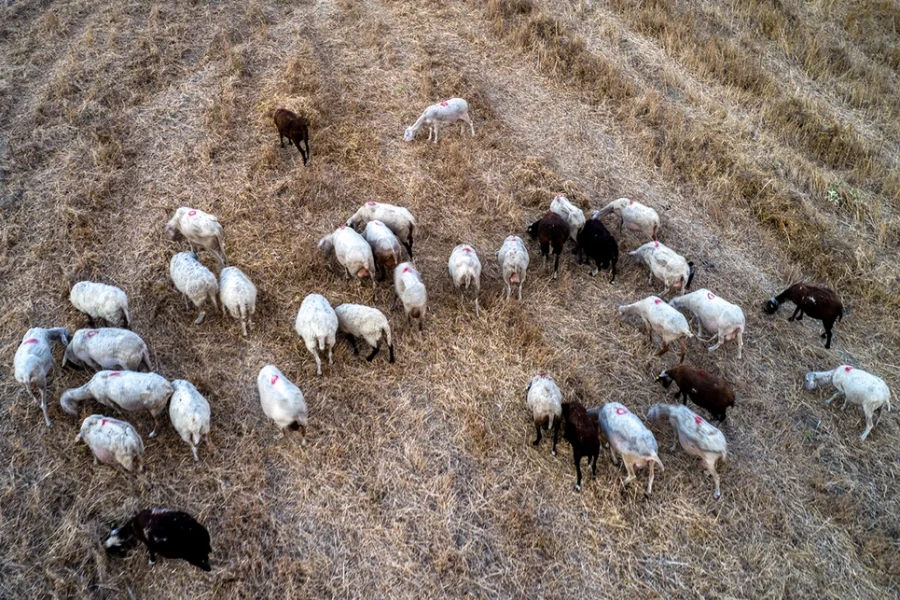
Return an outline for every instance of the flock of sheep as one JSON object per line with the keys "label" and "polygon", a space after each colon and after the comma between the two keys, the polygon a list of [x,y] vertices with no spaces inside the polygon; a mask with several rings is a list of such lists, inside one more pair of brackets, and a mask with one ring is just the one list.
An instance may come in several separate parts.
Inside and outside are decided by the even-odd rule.
{"label": "flock of sheep", "polygon": [[[661,222],[654,209],[626,198],[615,200],[588,218],[562,194],[552,199],[548,212],[526,230],[539,243],[545,268],[551,251],[555,254],[554,279],[558,276],[559,257],[568,239],[574,240],[580,265],[585,256],[595,263],[590,275],[608,267],[614,283],[620,245],[601,222],[604,216],[615,214],[620,226],[649,240],[629,254],[649,268],[650,276],[663,282],[662,293],[678,292],[669,303],[654,295],[618,308],[619,316],[638,315],[646,327],[651,346],[654,332],[661,336],[661,356],[674,341],[680,344],[680,365],[662,371],[657,378],[666,387],[675,382],[684,405],[658,404],[647,413],[650,423],[669,422],[686,452],[700,458],[715,482],[714,498],[721,496],[716,463],[726,458],[727,446],[723,432],[686,407],[688,397],[722,423],[735,400],[734,391],[724,379],[683,364],[689,338],[700,337],[703,328],[715,336],[711,351],[734,339],[741,359],[745,321],[742,309],[704,288],[687,294],[694,275],[694,264],[657,240]],[[40,405],[48,428],[52,424],[47,411],[47,376],[53,366],[52,345],[59,341],[65,348],[62,364],[97,371],[86,384],[63,393],[59,403],[65,412],[77,416],[79,403],[92,399],[105,406],[124,412],[148,411],[154,419],[153,438],[166,408],[173,426],[199,461],[197,447],[210,431],[210,404],[188,380],[169,381],[153,372],[147,345],[130,327],[127,294],[114,286],[82,281],[71,288],[70,302],[90,318],[92,329],[80,329],[71,336],[65,328],[32,328],[26,333],[14,359],[16,379]],[[619,402],[589,409],[575,401],[567,402],[551,376],[541,371],[526,387],[526,402],[532,413],[539,445],[543,431],[552,432],[554,455],[560,431],[572,446],[577,478],[575,490],[582,489],[581,459],[586,456],[594,474],[602,441],[608,444],[614,464],[620,455],[627,471],[626,485],[635,479],[634,469],[649,465],[648,496],[652,491],[655,465],[663,469],[654,436],[639,418]],[[408,319],[423,328],[428,303],[426,287],[412,260],[416,220],[407,208],[369,201],[317,245],[326,256],[333,253],[347,278],[372,279],[393,272],[394,306],[400,301]],[[199,311],[194,324],[202,323],[209,303],[240,321],[244,337],[253,326],[257,289],[239,268],[227,266],[223,228],[216,217],[196,208],[180,207],[164,228],[172,239],[186,239],[192,249],[172,256],[169,274],[175,286]],[[294,327],[316,362],[316,374],[321,376],[325,350],[331,365],[338,331],[347,334],[355,354],[358,338],[370,345],[369,362],[387,345],[390,363],[395,358],[389,319],[377,308],[350,303],[333,307],[323,295],[311,294],[302,301]],[[138,539],[145,543],[152,554],[185,559],[208,571],[209,536],[204,527],[184,512],[156,509],[142,512],[125,526],[114,530],[104,543],[108,551],[116,554]],[[77,438],[90,446],[96,461],[118,464],[130,472],[141,471],[142,437],[129,422],[95,413],[84,419]],[[806,375],[807,389],[830,383],[837,391],[825,404],[837,398],[863,407],[866,419],[863,441],[872,429],[874,412],[890,406],[890,393],[883,380],[864,371],[845,365]],[[301,390],[273,364],[261,368],[257,380],[261,409],[281,429],[300,430],[304,444],[309,415]],[[798,283],[767,302],[764,309],[771,314],[788,299],[797,307],[790,321],[807,316],[823,321],[828,349],[834,323],[844,315],[841,303],[834,291]],[[482,265],[474,246],[463,243],[453,248],[447,265],[450,277],[461,298],[464,290],[473,290],[476,316],[480,316],[479,299]],[[520,301],[530,262],[529,251],[521,237],[509,235],[496,254],[509,300],[514,284]],[[403,137],[410,142],[424,125],[436,144],[439,126],[465,121],[475,133],[465,100],[454,98],[429,107]],[[299,149],[305,165],[309,155],[308,120],[282,108],[274,115],[282,146],[285,137]],[[200,260],[195,250],[201,248],[213,255],[221,268],[218,278]],[[698,318],[697,333],[693,333],[681,308]],[[403,249],[411,260],[402,262]]]}

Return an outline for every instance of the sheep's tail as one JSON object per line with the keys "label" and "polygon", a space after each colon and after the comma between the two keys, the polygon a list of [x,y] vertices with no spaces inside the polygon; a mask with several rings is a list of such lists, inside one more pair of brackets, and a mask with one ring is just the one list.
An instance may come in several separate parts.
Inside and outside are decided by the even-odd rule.
{"label": "sheep's tail", "polygon": [[388,346],[392,346],[392,343],[391,330],[389,325],[385,325],[385,326],[382,331],[382,333],[384,336],[388,345]]}
{"label": "sheep's tail", "polygon": [[201,441],[201,436],[199,427],[199,423],[194,423],[195,427],[192,431],[192,441],[195,446],[199,445]]}
{"label": "sheep's tail", "polygon": [[221,259],[223,264],[227,264],[225,249],[224,232],[221,230],[217,232],[216,236],[219,246],[219,251],[221,254]]}
{"label": "sheep's tail", "polygon": [[127,306],[122,308],[122,313],[123,313],[126,325],[129,329],[131,327],[131,323],[130,314],[128,310]]}
{"label": "sheep's tail", "polygon": [[651,460],[657,464],[661,472],[665,470],[663,464],[656,453],[654,453],[651,458]]}
{"label": "sheep's tail", "polygon": [[551,412],[548,418],[548,430],[552,430],[553,428],[555,415]]}
{"label": "sheep's tail", "polygon": [[465,275],[465,289],[468,290],[470,286],[473,279],[473,276],[471,272],[467,272]]}
{"label": "sheep's tail", "polygon": [[142,350],[142,363],[146,365],[149,373],[153,371],[148,349],[145,344]]}
{"label": "sheep's tail", "polygon": [[316,338],[318,345],[318,347],[320,351],[324,351],[325,350],[326,340],[326,336],[324,335],[317,335]]}
{"label": "sheep's tail", "polygon": [[300,428],[300,424],[296,421],[292,421],[288,428],[293,431],[298,431]]}
{"label": "sheep's tail", "polygon": [[659,225],[658,224],[654,224],[652,231],[651,238],[654,242],[655,240],[656,242],[658,229]]}

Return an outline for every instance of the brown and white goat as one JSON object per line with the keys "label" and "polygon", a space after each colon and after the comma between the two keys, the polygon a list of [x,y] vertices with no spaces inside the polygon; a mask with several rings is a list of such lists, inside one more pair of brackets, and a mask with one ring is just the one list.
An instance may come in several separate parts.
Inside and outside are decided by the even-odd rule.
{"label": "brown and white goat", "polygon": [[822,320],[825,331],[821,337],[826,339],[825,349],[829,349],[831,344],[833,324],[843,318],[843,306],[841,300],[835,292],[826,288],[799,283],[791,286],[780,294],[768,300],[765,306],[765,313],[774,314],[785,300],[789,300],[794,303],[796,308],[789,321],[800,320],[805,314],[814,319]]}

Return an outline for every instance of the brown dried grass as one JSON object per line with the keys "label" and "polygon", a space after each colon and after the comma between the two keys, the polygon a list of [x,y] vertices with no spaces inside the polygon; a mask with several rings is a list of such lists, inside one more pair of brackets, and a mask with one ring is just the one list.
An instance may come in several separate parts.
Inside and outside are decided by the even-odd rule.
{"label": "brown dried grass", "polygon": [[[835,250],[830,220],[803,191],[752,163],[725,121],[674,103],[636,75],[614,48],[601,57],[575,36],[565,11],[552,15],[528,1],[430,4],[368,1],[357,2],[146,5],[16,2],[0,19],[0,144],[0,343],[3,402],[0,415],[0,596],[86,598],[409,597],[567,597],[591,594],[625,598],[749,597],[884,598],[898,591],[897,421],[887,415],[865,444],[858,443],[859,415],[828,410],[797,384],[804,371],[848,360],[882,374],[897,390],[897,351],[887,283],[898,278],[896,266],[863,255],[852,280],[841,271],[852,246]],[[574,476],[566,443],[556,458],[529,445],[533,432],[520,390],[536,370],[550,370],[570,396],[591,404],[619,400],[641,413],[665,396],[651,380],[673,357],[655,358],[638,328],[614,320],[614,306],[655,291],[643,270],[621,261],[617,286],[587,276],[566,254],[559,283],[550,283],[535,259],[522,303],[503,301],[493,252],[507,234],[520,231],[562,189],[586,210],[624,194],[654,204],[664,216],[664,238],[700,265],[698,281],[744,306],[749,320],[745,361],[691,345],[688,360],[734,381],[740,400],[725,429],[731,448],[718,503],[693,458],[665,452],[653,499],[620,484],[622,472],[604,460],[580,496],[570,491]],[[12,379],[11,358],[27,327],[84,324],[67,302],[69,285],[86,277],[122,285],[131,298],[135,329],[148,341],[162,375],[192,380],[213,404],[212,444],[197,463],[170,428],[147,444],[149,490],[110,466],[91,466],[88,450],[71,442],[78,423],[51,406],[52,430]],[[347,282],[313,251],[315,241],[368,199],[405,204],[418,216],[417,261],[429,287],[430,319],[421,338],[392,313],[399,363],[358,361],[343,344],[321,380],[291,327],[300,300],[309,293],[388,308],[392,292]],[[185,204],[211,210],[225,224],[229,257],[259,285],[258,330],[242,341],[237,323],[214,315],[198,329],[167,280],[167,260],[180,247],[163,236],[164,208]],[[189,510],[207,524],[213,536],[213,574],[203,575],[180,562],[145,566],[142,550],[126,561],[107,559],[98,544],[109,524],[145,507],[162,505]],[[753,308],[779,287],[810,272],[834,280],[850,310],[829,353],[820,347],[817,327],[765,317]],[[254,374],[266,362],[276,363],[305,390],[312,418],[309,447],[270,439],[274,431],[258,409]],[[453,95],[469,98],[478,133],[475,139],[448,130],[439,145],[401,142],[401,132],[428,102]],[[448,251],[462,239],[477,246],[485,266],[482,319],[475,319],[470,299],[461,308],[445,274]],[[268,113],[282,103],[312,115],[311,164],[304,168],[295,149],[280,149]],[[85,380],[85,373],[59,372],[51,380],[52,397]],[[132,419],[142,433],[150,423],[138,415]],[[658,432],[661,447],[671,443],[670,432]],[[641,241],[626,233],[623,250]]]}

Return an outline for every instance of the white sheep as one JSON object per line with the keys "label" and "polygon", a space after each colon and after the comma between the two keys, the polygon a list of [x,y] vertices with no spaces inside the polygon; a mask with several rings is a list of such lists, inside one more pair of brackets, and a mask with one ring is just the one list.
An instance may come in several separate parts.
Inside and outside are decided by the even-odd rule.
{"label": "white sheep", "polygon": [[389,352],[389,362],[394,363],[394,351],[389,322],[383,313],[378,309],[358,304],[341,304],[334,309],[338,319],[339,331],[348,334],[354,353],[358,353],[356,338],[363,338],[374,350],[365,358],[371,362],[380,350],[380,342],[383,336],[388,346]]}
{"label": "white sheep", "polygon": [[[46,403],[47,391],[47,376],[54,364],[51,344],[57,341],[66,347],[69,342],[67,329],[63,328],[31,328],[26,333],[14,357],[14,375],[16,380],[23,385],[32,398],[39,401],[47,426],[52,427],[51,421],[48,416]],[[40,399],[36,397],[35,392],[39,393]]]}
{"label": "white sheep", "polygon": [[208,445],[208,436],[210,429],[210,419],[211,413],[209,403],[189,381],[179,379],[171,382],[173,391],[169,404],[169,415],[173,426],[179,434],[183,441],[191,446],[194,462],[199,460],[197,448],[202,439],[206,439]]}
{"label": "white sheep", "polygon": [[648,239],[656,241],[660,222],[659,217],[655,210],[645,205],[627,198],[621,198],[611,202],[603,208],[593,213],[592,218],[600,218],[614,212],[620,219],[619,233],[624,225],[629,230],[643,233]]}
{"label": "white sheep", "polygon": [[663,281],[665,286],[661,293],[665,293],[670,289],[680,290],[681,295],[689,287],[694,276],[694,263],[688,261],[668,247],[657,241],[653,241],[645,244],[629,253],[636,260],[644,262],[650,269],[651,274],[647,284],[652,284],[654,276]]}
{"label": "white sheep", "polygon": [[373,287],[375,287],[375,263],[372,248],[362,236],[350,227],[342,225],[331,234],[327,235],[320,239],[318,247],[327,257],[333,250],[339,263],[343,266],[346,278],[357,277],[361,278],[371,277]]}
{"label": "white sheep", "polygon": [[597,419],[600,430],[601,438],[609,444],[612,463],[618,464],[616,453],[621,455],[628,475],[622,484],[626,485],[636,478],[634,470],[649,464],[649,480],[646,494],[651,496],[654,477],[654,463],[658,465],[661,472],[665,470],[658,456],[658,445],[653,435],[640,420],[623,405],[612,401],[599,408],[588,409],[588,413]]}
{"label": "white sheep", "polygon": [[134,428],[127,422],[97,414],[93,414],[84,420],[75,441],[84,441],[90,448],[94,455],[94,464],[99,462],[121,465],[127,472],[142,471],[141,457],[144,447],[142,440]]}
{"label": "white sheep", "polygon": [[656,354],[659,356],[667,352],[669,343],[680,339],[681,347],[680,362],[683,362],[686,351],[686,339],[693,337],[685,317],[677,310],[666,303],[658,297],[651,296],[629,305],[619,306],[618,311],[621,318],[627,315],[636,314],[640,316],[643,322],[647,327],[650,344],[653,344],[653,331],[658,332],[662,338],[662,349]]}
{"label": "white sheep", "polygon": [[[434,138],[434,143],[437,143],[439,125],[452,125],[461,120],[469,124],[472,136],[475,135],[472,121],[468,114],[468,104],[463,98],[452,98],[447,100],[427,107],[417,121],[411,126],[407,128],[404,134],[404,140],[408,142],[413,140],[423,125],[427,125],[429,129],[428,141]],[[464,131],[464,126],[461,126],[461,135]]]}
{"label": "white sheep", "polygon": [[62,364],[71,363],[80,368],[88,367],[96,371],[111,369],[135,371],[145,367],[147,371],[153,371],[147,346],[139,335],[129,330],[117,328],[100,328],[98,329],[82,329],[75,332],[65,351]]}
{"label": "white sheep", "polygon": [[189,310],[188,298],[201,311],[193,324],[198,325],[202,323],[207,312],[203,306],[208,299],[216,310],[220,310],[217,302],[218,290],[218,283],[214,274],[200,262],[196,253],[192,252],[180,252],[173,256],[170,262],[170,276],[177,290],[185,296],[185,305]]}
{"label": "white sheep", "polygon": [[474,287],[476,316],[480,317],[479,301],[480,287],[480,279],[482,267],[477,254],[470,244],[462,244],[455,247],[451,253],[448,263],[448,270],[455,287],[458,291],[462,304],[463,287],[468,290],[470,285]]}
{"label": "white sheep", "polygon": [[569,226],[569,233],[572,240],[577,244],[577,238],[579,233],[585,225],[586,221],[583,211],[571,203],[566,196],[559,194],[551,201],[550,210],[564,219]]}
{"label": "white sheep", "polygon": [[324,351],[327,344],[329,364],[333,364],[333,348],[335,344],[338,327],[338,317],[326,298],[318,294],[309,294],[304,299],[298,312],[295,323],[295,330],[303,340],[307,349],[315,357],[318,377],[322,375],[322,362],[318,351]]}
{"label": "white sheep", "polygon": [[79,402],[92,398],[104,406],[129,411],[148,410],[153,418],[153,429],[148,437],[155,437],[158,424],[158,417],[165,411],[167,403],[173,392],[173,387],[165,378],[155,373],[139,373],[131,371],[114,371],[104,370],[95,374],[90,381],[81,387],[70,389],[63,393],[60,399],[61,406],[68,414],[77,415]]}
{"label": "white sheep", "polygon": [[382,278],[385,278],[388,270],[393,271],[394,267],[402,261],[402,252],[400,243],[396,235],[381,221],[374,220],[368,222],[365,227],[364,237],[372,249],[376,266]]}
{"label": "white sheep", "polygon": [[713,478],[715,486],[713,498],[717,500],[720,496],[720,479],[715,466],[720,460],[724,463],[727,456],[727,445],[726,440],[722,432],[685,406],[674,404],[656,404],[649,409],[648,418],[652,423],[659,424],[664,420],[668,421],[677,435],[677,439],[673,443],[671,450],[674,451],[678,442],[689,455],[695,456],[701,459],[704,467]]}
{"label": "white sheep", "polygon": [[837,389],[836,393],[826,400],[824,404],[829,405],[833,400],[843,397],[842,412],[846,407],[848,402],[862,406],[866,421],[866,426],[860,437],[861,442],[865,440],[873,427],[873,416],[876,410],[879,414],[876,423],[879,421],[884,407],[891,411],[890,397],[891,393],[886,383],[880,378],[865,371],[846,365],[841,365],[831,371],[811,372],[805,376],[806,390],[814,390],[820,385],[829,383]]}
{"label": "white sheep", "polygon": [[[745,326],[745,315],[740,307],[725,300],[705,288],[671,299],[669,305],[677,309],[684,307],[688,309],[698,317],[703,327],[712,333],[717,335],[717,343],[708,348],[709,352],[717,349],[725,342],[736,338],[738,346],[737,358],[742,359],[742,336]],[[696,335],[698,339],[702,332],[699,324]]]}
{"label": "white sheep", "polygon": [[370,201],[360,207],[354,215],[348,219],[346,225],[358,230],[369,222],[375,220],[382,222],[394,233],[407,250],[411,260],[412,258],[413,235],[416,225],[415,219],[409,210],[405,208],[389,204]]}
{"label": "white sheep", "polygon": [[257,289],[250,279],[237,267],[228,267],[221,270],[218,291],[223,310],[227,310],[232,317],[240,320],[243,336],[248,337],[248,325],[252,329],[254,325],[253,318],[256,308]]}
{"label": "white sheep", "polygon": [[525,281],[530,260],[527,248],[520,237],[512,235],[507,237],[497,254],[499,264],[506,287],[506,298],[511,298],[511,284],[518,284],[518,300],[522,300],[522,287]]}
{"label": "white sheep", "polygon": [[195,245],[205,248],[213,254],[222,266],[227,265],[223,229],[216,217],[201,210],[187,207],[179,207],[164,229],[171,239],[177,239],[179,234],[188,240],[192,252]]}
{"label": "white sheep", "polygon": [[114,327],[130,326],[130,317],[128,309],[128,299],[126,293],[117,287],[96,282],[82,281],[73,286],[70,293],[70,301],[76,309],[88,315],[93,328],[97,319],[103,319],[107,325]]}
{"label": "white sheep", "polygon": [[278,439],[284,436],[283,429],[301,430],[301,444],[306,446],[306,429],[308,425],[308,410],[301,390],[283,375],[281,371],[273,365],[266,365],[260,370],[257,380],[260,402],[263,411],[282,431],[274,437]]}
{"label": "white sheep", "polygon": [[391,310],[396,307],[398,300],[402,301],[407,320],[417,319],[420,332],[422,330],[427,308],[427,295],[425,286],[419,273],[411,262],[404,262],[394,268],[394,283],[395,295]]}
{"label": "white sheep", "polygon": [[533,378],[525,389],[526,395],[526,404],[532,411],[536,434],[536,438],[532,446],[538,446],[542,438],[542,429],[553,432],[553,442],[551,452],[554,456],[558,453],[556,448],[562,419],[562,394],[552,377],[542,371]]}

